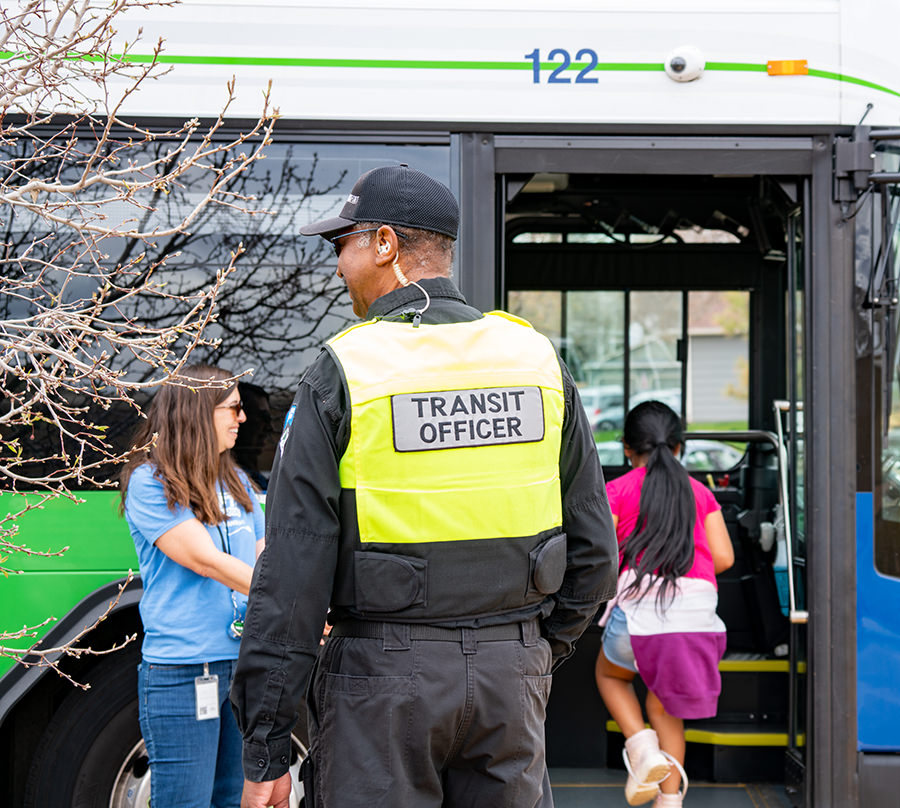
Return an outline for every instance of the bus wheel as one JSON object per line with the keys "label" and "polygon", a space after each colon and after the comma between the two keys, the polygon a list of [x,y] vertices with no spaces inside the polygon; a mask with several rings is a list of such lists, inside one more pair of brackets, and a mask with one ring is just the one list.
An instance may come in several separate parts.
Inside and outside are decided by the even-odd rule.
{"label": "bus wheel", "polygon": [[135,807],[146,808],[150,803],[150,782],[149,761],[143,739],[140,739],[129,752],[121,766],[112,784],[111,793],[108,804],[110,808],[130,808]]}
{"label": "bus wheel", "polygon": [[[43,734],[33,761],[26,786],[25,808],[147,808],[150,795],[150,777],[149,762],[139,726],[137,690],[137,668],[141,650],[126,648],[99,663],[88,678],[92,688],[88,691],[74,690],[68,695]],[[298,782],[299,766],[307,751],[305,723],[301,718],[292,734],[291,763],[290,767],[294,789],[290,801],[291,808],[298,806],[302,788]]]}
{"label": "bus wheel", "polygon": [[[109,808],[144,808],[149,805],[150,791],[150,780],[149,761],[144,743],[141,739],[128,754],[112,784],[112,793],[109,800]],[[301,761],[306,754],[306,745],[295,734],[291,736],[292,743],[290,773],[293,787],[289,803],[290,808],[298,808],[300,799],[303,795],[302,787],[299,783],[299,770]]]}
{"label": "bus wheel", "polygon": [[[105,808],[146,805],[135,800],[111,803],[110,798],[117,780],[136,775],[146,767],[146,755],[136,754],[138,747],[143,748],[138,721],[137,670],[141,649],[129,647],[102,660],[86,677],[91,686],[86,692],[76,688],[67,696],[47,727],[37,748],[26,785],[25,808]],[[126,763],[131,765],[130,773],[125,772]]]}

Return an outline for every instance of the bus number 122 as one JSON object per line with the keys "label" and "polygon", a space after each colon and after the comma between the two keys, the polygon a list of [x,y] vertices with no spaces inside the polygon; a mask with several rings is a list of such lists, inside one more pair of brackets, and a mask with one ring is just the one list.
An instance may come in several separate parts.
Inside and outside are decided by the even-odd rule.
{"label": "bus number 122", "polygon": [[[552,84],[566,84],[571,83],[571,77],[560,75],[565,71],[569,69],[572,62],[570,54],[566,49],[557,48],[549,51],[548,58],[551,62],[560,61],[548,76],[547,83]],[[574,83],[591,84],[599,83],[597,77],[587,77],[591,71],[595,70],[598,64],[598,57],[596,52],[591,49],[585,48],[578,51],[575,56],[575,66],[581,64],[583,59],[587,60],[575,78]],[[541,76],[540,50],[536,49],[523,57],[532,61],[533,83],[539,84]]]}

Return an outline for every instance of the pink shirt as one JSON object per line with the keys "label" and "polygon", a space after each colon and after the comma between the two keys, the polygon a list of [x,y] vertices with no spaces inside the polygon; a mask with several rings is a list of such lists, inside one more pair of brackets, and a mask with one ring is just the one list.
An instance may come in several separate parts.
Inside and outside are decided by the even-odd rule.
{"label": "pink shirt", "polygon": [[[646,467],[639,467],[607,483],[607,492],[612,514],[618,517],[616,532],[619,545],[620,567],[622,568],[625,539],[633,532],[638,520],[641,488],[646,474]],[[705,519],[712,512],[720,510],[720,506],[710,490],[693,478],[690,479],[696,505],[697,516],[694,527],[695,556],[693,565],[685,577],[706,579],[716,585],[714,566],[704,526]]]}

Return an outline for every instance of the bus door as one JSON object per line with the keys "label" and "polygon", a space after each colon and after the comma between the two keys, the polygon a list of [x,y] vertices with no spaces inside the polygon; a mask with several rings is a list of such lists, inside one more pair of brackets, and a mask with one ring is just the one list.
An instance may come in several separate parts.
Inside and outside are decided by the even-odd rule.
{"label": "bus door", "polygon": [[[680,414],[690,432],[700,432],[687,441],[683,461],[692,474],[713,489],[723,508],[738,560],[733,571],[720,577],[720,611],[728,629],[729,652],[722,665],[723,691],[716,720],[688,725],[689,766],[699,778],[720,781],[760,780],[785,783],[786,754],[795,761],[798,800],[805,764],[805,632],[789,618],[803,618],[805,583],[803,536],[805,517],[802,434],[796,418],[804,384],[804,198],[808,198],[809,140],[783,138],[768,151],[758,140],[617,138],[495,138],[498,269],[494,299],[551,337],[576,379],[608,480],[627,471],[620,440],[625,413],[641,400],[660,399]],[[551,766],[620,766],[621,738],[593,687],[593,665],[600,642],[600,630],[591,627],[557,678],[548,715],[548,755]],[[786,426],[774,401],[794,403]],[[783,575],[792,576],[793,604]],[[784,558],[782,536],[792,543]]]}
{"label": "bus door", "polygon": [[798,805],[806,803],[805,772],[806,767],[805,748],[806,731],[807,675],[808,668],[806,627],[810,618],[806,601],[806,571],[805,466],[803,402],[795,399],[796,389],[791,389],[792,399],[774,401],[773,411],[777,434],[779,458],[779,482],[780,524],[776,523],[776,555],[773,565],[780,601],[789,619],[788,696],[787,751],[785,761],[786,786]]}
{"label": "bus door", "polygon": [[873,181],[846,210],[855,225],[855,283],[857,394],[857,439],[860,451],[856,489],[856,607],[857,759],[860,787],[860,805],[885,805],[895,803],[900,785],[900,628],[897,617],[900,606],[900,385],[898,381],[898,298],[900,294],[900,185],[900,145],[897,130],[881,136],[874,132],[867,148],[877,157]]}

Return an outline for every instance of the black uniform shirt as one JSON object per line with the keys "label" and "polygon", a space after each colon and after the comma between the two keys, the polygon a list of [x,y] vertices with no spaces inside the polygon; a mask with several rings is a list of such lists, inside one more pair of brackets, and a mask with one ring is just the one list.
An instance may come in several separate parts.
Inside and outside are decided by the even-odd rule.
{"label": "black uniform shirt", "polygon": [[[332,606],[332,622],[350,614],[352,582],[341,581],[338,572],[341,553],[352,553],[359,543],[354,491],[340,488],[339,463],[348,445],[350,421],[347,390],[341,371],[330,354],[324,350],[301,379],[295,399],[293,420],[285,428],[267,489],[265,550],[256,564],[231,700],[244,740],[243,765],[246,778],[253,781],[274,780],[289,768],[290,734],[318,648],[327,609]],[[617,544],[593,436],[570,373],[563,364],[564,416],[560,455],[563,530],[567,535],[567,571],[560,591],[539,604],[514,612],[476,620],[442,621],[442,625],[479,626],[541,617],[542,632],[551,645],[555,665],[568,656],[600,604],[614,595],[617,575]],[[432,298],[421,322],[435,324],[477,320],[483,314],[469,306],[449,278],[431,278],[420,282]],[[411,319],[410,310],[423,308],[423,294],[411,285],[391,292],[372,303],[368,318]]]}

